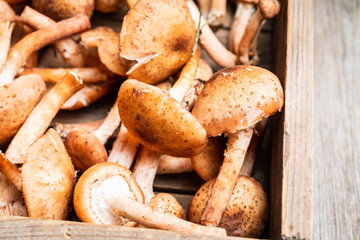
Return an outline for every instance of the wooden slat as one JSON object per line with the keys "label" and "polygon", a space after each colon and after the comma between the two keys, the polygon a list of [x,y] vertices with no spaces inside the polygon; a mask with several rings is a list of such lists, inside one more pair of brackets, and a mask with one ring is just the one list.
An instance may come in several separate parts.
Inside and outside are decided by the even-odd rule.
{"label": "wooden slat", "polygon": [[313,4],[311,0],[303,1],[289,0],[282,2],[282,8],[275,33],[278,42],[276,66],[275,70],[282,82],[284,87],[286,102],[275,132],[277,133],[271,172],[271,191],[270,238],[297,239],[310,239],[312,235],[312,171],[313,149],[313,36]]}

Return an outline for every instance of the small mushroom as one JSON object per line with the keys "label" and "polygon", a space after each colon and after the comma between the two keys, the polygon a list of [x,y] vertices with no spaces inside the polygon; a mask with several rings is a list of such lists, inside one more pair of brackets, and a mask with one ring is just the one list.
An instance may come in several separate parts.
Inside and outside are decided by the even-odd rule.
{"label": "small mushroom", "polygon": [[112,13],[117,12],[123,8],[125,4],[125,1],[123,0],[95,0],[95,10],[96,10],[103,13]]}
{"label": "small mushroom", "polygon": [[73,17],[78,14],[83,14],[91,18],[95,5],[95,0],[79,0],[75,1],[69,0],[32,0],[32,7],[36,10],[44,14],[54,20],[57,21],[68,18]]}
{"label": "small mushroom", "polygon": [[69,98],[76,92],[83,87],[83,85],[80,80],[74,74],[68,74],[64,76],[63,80],[57,83],[40,101],[32,111],[11,142],[6,152],[6,157],[13,163],[20,164],[24,163],[25,157],[29,146],[45,132],[51,121],[64,103]]}
{"label": "small mushroom", "polygon": [[228,141],[224,159],[212,191],[211,196],[207,204],[201,220],[203,224],[214,226],[218,226],[220,219],[229,200],[239,174],[253,131],[252,127],[258,122],[264,118],[280,110],[283,104],[283,91],[280,82],[276,76],[267,70],[258,67],[244,65],[222,70],[214,74],[201,92],[192,112],[206,130],[208,136],[217,136],[223,133],[229,133]]}
{"label": "small mushroom", "polygon": [[195,41],[195,26],[187,6],[184,1],[180,0],[169,1],[159,0],[155,1],[149,0],[139,0],[129,11],[124,19],[120,33],[120,56],[133,62],[126,74],[130,77],[146,83],[153,84],[159,83],[177,71],[184,65],[189,58]]}
{"label": "small mushroom", "polygon": [[[53,43],[58,52],[60,53],[64,60],[74,67],[80,67],[84,66],[85,62],[83,51],[82,47],[78,44],[70,37],[69,38],[65,38],[58,40]],[[48,17],[33,9],[28,6],[26,6],[23,11],[20,17],[21,21],[34,29],[40,29],[51,25],[56,23],[55,21]]]}
{"label": "small mushroom", "polygon": [[88,168],[97,163],[103,162],[107,161],[107,152],[104,145],[116,129],[120,124],[120,119],[117,107],[116,101],[105,119],[99,127],[95,131],[91,132],[86,130],[78,129],[73,130],[69,132],[65,139],[65,146],[76,168],[82,171],[84,171]]}
{"label": "small mushroom", "polygon": [[149,207],[153,210],[159,212],[171,214],[179,218],[184,219],[185,219],[185,213],[183,208],[179,202],[171,194],[165,193],[160,193],[151,198],[151,199],[148,204]]}
{"label": "small mushroom", "polygon": [[[127,218],[132,220],[147,227],[196,234],[217,235],[226,236],[225,229],[218,228],[206,227],[189,222],[169,214],[155,211],[144,205],[141,191],[130,171],[126,168],[118,164],[106,162],[94,165],[83,173],[75,187],[74,196],[74,207],[78,216],[82,221],[101,224],[122,225],[128,222]],[[113,189],[122,189],[117,191]]]}
{"label": "small mushroom", "polygon": [[49,129],[47,133],[34,142],[28,149],[25,162],[22,167],[21,172],[6,158],[4,154],[0,153],[0,171],[11,180],[18,189],[22,191],[25,201],[28,214],[30,217],[48,219],[67,219],[71,210],[71,202],[73,190],[76,181],[75,170],[61,140],[60,136],[53,129]]}
{"label": "small mushroom", "polygon": [[1,131],[0,138],[0,147],[3,147],[9,143],[14,135],[15,135],[25,121],[28,116],[39,101],[42,97],[47,87],[41,77],[35,74],[31,74],[17,78],[16,80],[0,88],[0,127]]}
{"label": "small mushroom", "polygon": [[90,27],[90,23],[88,17],[83,15],[79,15],[72,18],[61,21],[48,27],[43,28],[27,35],[14,45],[8,54],[7,59],[0,73],[0,87],[12,81],[20,69],[29,57],[33,52],[38,50],[48,44],[56,40],[73,34],[84,30]]}

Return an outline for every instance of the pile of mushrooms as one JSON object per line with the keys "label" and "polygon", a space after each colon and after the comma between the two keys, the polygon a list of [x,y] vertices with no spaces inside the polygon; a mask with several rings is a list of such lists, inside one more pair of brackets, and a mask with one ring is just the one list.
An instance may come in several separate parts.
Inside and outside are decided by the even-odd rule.
{"label": "pile of mushrooms", "polygon": [[[146,227],[186,233],[206,235],[254,237],[260,236],[266,225],[268,210],[267,196],[260,184],[250,177],[259,142],[266,125],[266,118],[282,109],[283,101],[283,90],[277,77],[266,69],[244,64],[259,64],[256,46],[258,35],[265,20],[274,17],[279,11],[278,0],[239,0],[230,33],[229,50],[216,38],[214,27],[221,27],[226,17],[226,0],[198,0],[199,7],[191,0],[86,0],[74,1],[48,0],[44,1],[32,0],[30,5],[13,11],[11,4],[27,4],[20,0],[0,2],[0,215],[16,215],[47,219],[68,219],[73,206],[79,219],[84,222],[132,227]],[[154,194],[153,184],[156,174],[182,173],[193,170],[206,182],[193,197],[187,214],[175,197],[167,193]],[[59,111],[91,110],[91,105],[114,90],[117,94],[107,115],[97,121],[66,123],[53,123]],[[103,15],[120,11],[128,11],[118,27],[99,26],[91,28],[90,18],[95,14]],[[223,69],[214,74],[209,64],[202,59],[202,48]]]}

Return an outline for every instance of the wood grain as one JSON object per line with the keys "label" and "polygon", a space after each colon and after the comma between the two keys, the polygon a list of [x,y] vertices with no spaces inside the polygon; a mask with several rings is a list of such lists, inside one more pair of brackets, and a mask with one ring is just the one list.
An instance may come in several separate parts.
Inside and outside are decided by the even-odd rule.
{"label": "wood grain", "polygon": [[313,239],[360,239],[360,96],[360,1],[356,0],[341,1],[337,0],[316,0],[315,5],[315,33],[314,54],[315,58],[314,105],[314,127],[315,131],[314,140],[315,153],[314,170],[314,232]]}
{"label": "wood grain", "polygon": [[270,211],[270,222],[269,233],[271,238],[294,239],[312,239],[312,171],[313,149],[313,27],[313,4],[311,0],[305,1],[288,0],[282,2],[282,7],[275,32],[277,47],[275,51],[277,57],[275,71],[283,84],[285,95],[285,105],[282,113],[278,117],[281,121],[276,121],[277,125],[274,132],[275,140],[271,170]]}

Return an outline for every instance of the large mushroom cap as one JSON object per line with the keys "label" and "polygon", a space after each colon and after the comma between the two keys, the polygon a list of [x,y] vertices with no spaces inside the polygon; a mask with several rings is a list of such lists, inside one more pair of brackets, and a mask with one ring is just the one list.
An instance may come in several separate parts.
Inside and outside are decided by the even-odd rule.
{"label": "large mushroom cap", "polygon": [[129,226],[134,226],[137,224],[123,217],[107,203],[107,198],[125,196],[135,200],[141,203],[144,203],[144,197],[142,192],[130,170],[116,163],[105,162],[97,164],[91,167],[86,171],[82,175],[79,179],[74,192],[74,207],[77,215],[82,221],[91,223]]}
{"label": "large mushroom cap", "polygon": [[0,127],[1,131],[0,138],[0,148],[8,143],[20,128],[37,103],[38,103],[46,89],[45,83],[39,75],[35,74],[20,77],[14,81],[0,88]]}
{"label": "large mushroom cap", "polygon": [[280,82],[276,76],[268,70],[258,67],[245,65],[241,65],[221,70],[214,74],[212,78],[208,80],[197,100],[192,111],[193,114],[207,131],[208,136],[217,136],[225,132],[230,133],[234,133],[238,131],[249,127],[255,124],[264,118],[280,110],[283,104],[283,91]]}
{"label": "large mushroom cap", "polygon": [[[226,229],[228,235],[232,236],[251,237],[259,237],[263,231],[266,225],[268,210],[268,204],[266,195],[261,186],[261,185],[251,178],[246,176],[240,176],[238,179],[232,195],[227,205],[218,226]],[[200,219],[211,193],[211,190],[215,182],[215,178],[205,183],[198,191],[195,195],[190,204],[188,214],[189,220],[196,223],[200,223]]]}
{"label": "large mushroom cap", "polygon": [[118,105],[120,116],[123,123],[131,134],[141,143],[152,150],[164,153],[169,155],[181,157],[188,157],[198,154],[204,147],[207,141],[206,137],[206,133],[204,129],[192,114],[185,109],[182,105],[159,88],[134,80],[127,80],[121,86],[118,95]]}
{"label": "large mushroom cap", "polygon": [[28,151],[25,162],[22,168],[22,190],[27,208],[28,213],[30,217],[49,219],[66,219],[70,213],[71,207],[71,202],[74,185],[76,180],[75,171],[69,156],[66,151],[60,136],[54,129],[49,129],[46,134],[31,145]]}
{"label": "large mushroom cap", "polygon": [[174,0],[170,1],[160,0],[139,0],[128,13],[124,19],[120,35],[120,56],[129,60],[136,60],[138,63],[129,70],[127,74],[132,78],[151,84],[158,83],[177,71],[180,67],[184,65],[190,56],[193,46],[195,38],[195,29],[193,21],[185,1],[181,0]]}

